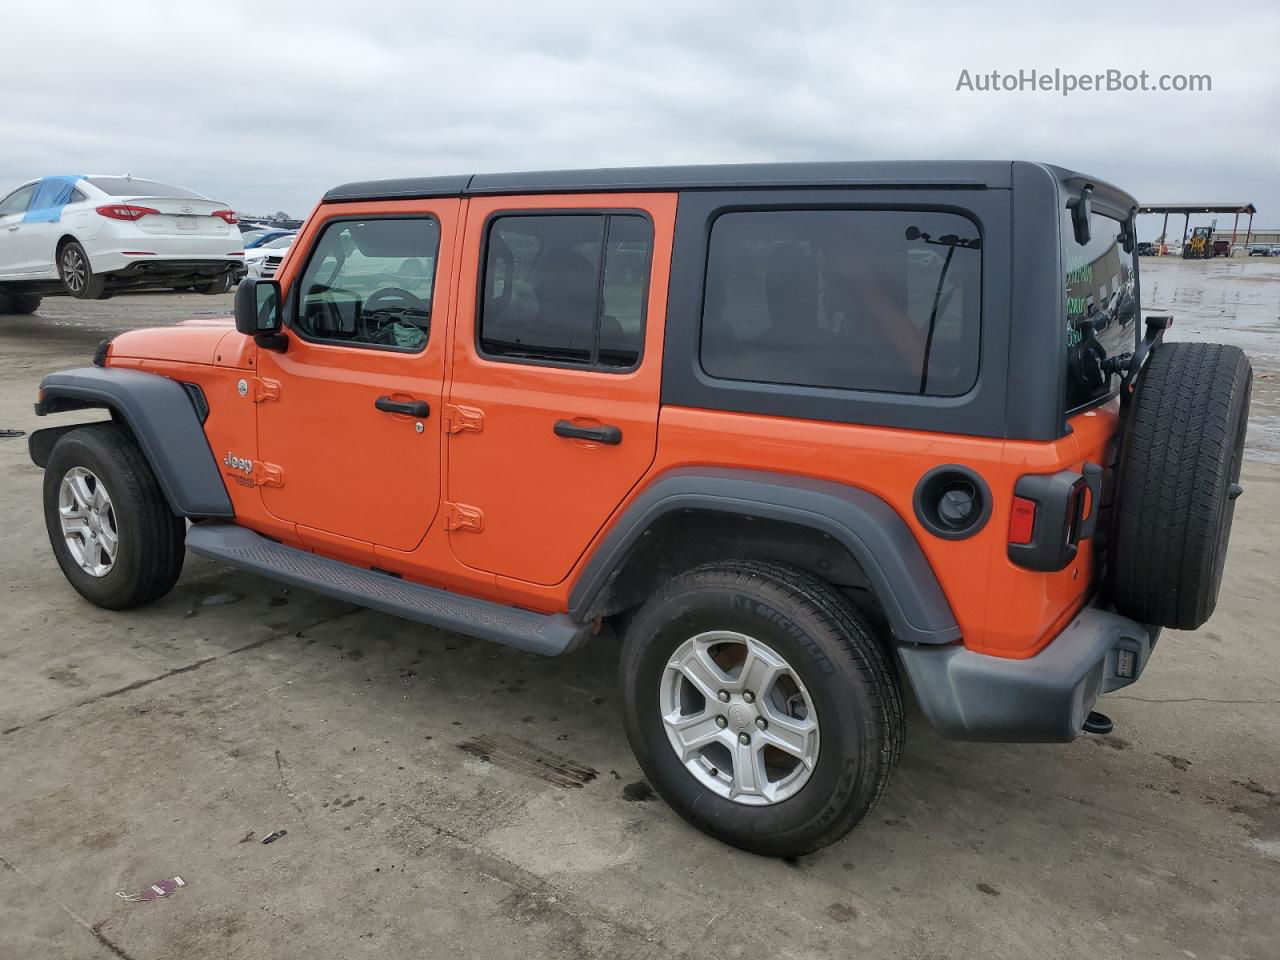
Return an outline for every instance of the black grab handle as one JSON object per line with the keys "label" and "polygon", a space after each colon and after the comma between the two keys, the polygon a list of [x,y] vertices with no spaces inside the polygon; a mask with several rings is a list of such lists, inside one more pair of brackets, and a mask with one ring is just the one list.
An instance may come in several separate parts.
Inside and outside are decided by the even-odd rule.
{"label": "black grab handle", "polygon": [[622,440],[622,432],[619,427],[610,425],[600,426],[583,426],[575,425],[570,420],[557,420],[554,426],[554,432],[558,437],[573,439],[580,439],[610,445],[619,445]]}
{"label": "black grab handle", "polygon": [[388,396],[379,396],[375,402],[375,406],[378,410],[383,412],[403,414],[419,418],[425,418],[429,416],[430,410],[429,404],[424,401],[414,401],[402,402],[394,401]]}

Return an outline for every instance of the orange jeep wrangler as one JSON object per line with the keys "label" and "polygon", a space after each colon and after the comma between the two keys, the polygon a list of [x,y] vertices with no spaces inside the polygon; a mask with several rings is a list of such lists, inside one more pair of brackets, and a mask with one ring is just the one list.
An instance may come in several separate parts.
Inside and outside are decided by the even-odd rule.
{"label": "orange jeep wrangler", "polygon": [[1252,372],[1244,353],[1224,345],[1162,342],[1169,317],[1141,316],[1134,197],[1098,179],[1034,162],[780,164],[497,174],[352,183],[327,193],[272,280],[243,280],[235,296],[235,322],[200,320],[122,334],[99,348],[93,366],[49,375],[39,388],[38,415],[102,407],[110,421],[41,429],[29,438],[33,460],[45,469],[44,510],[54,555],[71,585],[96,606],[121,610],[159,598],[177,581],[186,551],[414,621],[554,656],[594,642],[619,642],[623,722],[644,773],[681,816],[718,839],[768,855],[801,855],[837,840],[868,814],[883,790],[904,742],[903,687],[944,736],[985,741],[1064,741],[1111,726],[1094,701],[1140,677],[1163,626],[1194,630],[1211,615],[1219,591],[1241,464]]}

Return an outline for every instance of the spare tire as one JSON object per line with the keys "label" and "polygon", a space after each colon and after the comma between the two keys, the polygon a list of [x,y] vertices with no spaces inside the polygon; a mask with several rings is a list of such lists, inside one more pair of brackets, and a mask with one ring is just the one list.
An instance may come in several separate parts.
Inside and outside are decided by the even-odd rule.
{"label": "spare tire", "polygon": [[1142,623],[1189,630],[1199,628],[1214,611],[1221,583],[1242,461],[1252,379],[1250,360],[1239,348],[1217,344],[1177,342],[1157,345],[1140,377],[1125,419],[1116,486],[1108,564],[1111,595],[1117,611]]}

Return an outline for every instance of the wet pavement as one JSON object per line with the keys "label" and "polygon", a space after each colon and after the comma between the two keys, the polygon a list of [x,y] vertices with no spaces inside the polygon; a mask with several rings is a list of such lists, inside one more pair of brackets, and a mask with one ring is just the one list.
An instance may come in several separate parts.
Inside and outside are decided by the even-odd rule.
{"label": "wet pavement", "polygon": [[1245,457],[1270,463],[1280,463],[1280,258],[1222,258],[1209,261],[1188,261],[1170,258],[1142,258],[1140,271],[1144,311],[1149,314],[1172,314],[1175,321],[1168,338],[1175,340],[1218,342],[1239,346],[1250,356],[1255,378]]}

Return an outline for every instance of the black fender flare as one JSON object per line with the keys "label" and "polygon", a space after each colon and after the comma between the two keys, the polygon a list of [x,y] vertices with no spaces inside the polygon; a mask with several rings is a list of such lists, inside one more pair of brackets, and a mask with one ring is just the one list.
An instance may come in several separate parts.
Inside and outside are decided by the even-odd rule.
{"label": "black fender flare", "polygon": [[588,617],[593,603],[624,564],[632,548],[650,525],[671,511],[695,509],[790,522],[818,530],[840,542],[861,565],[884,610],[899,643],[944,644],[960,640],[960,628],[943,591],[918,542],[903,518],[885,500],[863,489],[828,481],[746,469],[689,467],[666,471],[647,486],[618,518],[590,558],[570,593],[569,613],[577,619]]}
{"label": "black fender flare", "polygon": [[[34,412],[39,416],[79,409],[106,408],[129,427],[156,476],[172,510],[179,516],[198,518],[233,518],[234,510],[193,401],[181,383],[165,376],[129,369],[89,367],[51,373],[42,380]],[[43,468],[56,439],[75,425],[36,430],[28,440],[33,461]]]}

